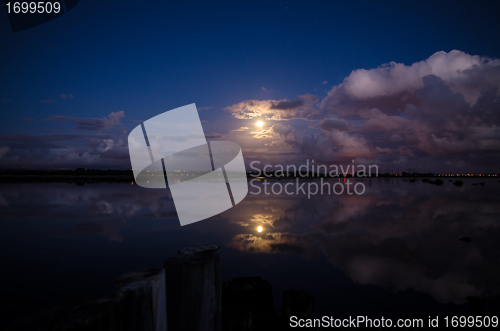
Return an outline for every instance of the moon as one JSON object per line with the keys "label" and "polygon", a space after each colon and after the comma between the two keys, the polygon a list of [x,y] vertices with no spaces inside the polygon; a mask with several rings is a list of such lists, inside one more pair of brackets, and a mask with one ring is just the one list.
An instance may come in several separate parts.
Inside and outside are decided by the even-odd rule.
{"label": "moon", "polygon": [[261,121],[259,121],[255,124],[259,127],[262,127],[264,123]]}
{"label": "moon", "polygon": [[257,230],[259,233],[262,232],[263,229],[262,226],[258,226]]}

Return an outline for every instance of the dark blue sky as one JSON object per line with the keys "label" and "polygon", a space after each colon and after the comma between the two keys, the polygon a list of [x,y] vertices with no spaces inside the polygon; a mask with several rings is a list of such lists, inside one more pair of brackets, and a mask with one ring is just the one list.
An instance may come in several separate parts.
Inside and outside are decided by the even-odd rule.
{"label": "dark blue sky", "polygon": [[[406,65],[425,60],[438,51],[459,50],[467,54],[500,59],[498,12],[500,8],[496,2],[389,2],[355,1],[344,3],[329,1],[258,1],[239,2],[205,1],[176,4],[169,1],[108,1],[84,0],[63,16],[40,26],[17,33],[11,33],[5,10],[0,13],[2,54],[0,64],[1,146],[10,147],[6,156],[33,154],[31,144],[22,153],[22,144],[12,135],[93,134],[104,132],[75,129],[75,120],[43,121],[53,116],[80,118],[100,118],[123,110],[124,116],[114,129],[128,131],[144,120],[167,110],[192,103],[209,109],[199,111],[205,131],[226,134],[231,130],[245,125],[223,108],[248,100],[290,100],[309,93],[321,101],[332,87],[340,84],[354,70],[375,68],[392,61]],[[309,128],[315,123],[294,120],[286,122],[298,128]],[[60,143],[80,148],[77,153],[83,153],[84,141],[75,145]],[[27,166],[31,159],[26,157]]]}

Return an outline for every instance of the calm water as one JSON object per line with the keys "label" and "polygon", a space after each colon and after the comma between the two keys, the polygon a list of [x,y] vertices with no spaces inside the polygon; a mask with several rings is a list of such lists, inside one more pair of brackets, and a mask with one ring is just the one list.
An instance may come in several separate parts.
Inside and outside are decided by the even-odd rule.
{"label": "calm water", "polygon": [[[176,255],[177,249],[194,244],[213,243],[221,246],[223,281],[240,276],[261,276],[273,285],[275,310],[280,312],[282,291],[291,288],[307,291],[316,297],[315,314],[342,317],[358,315],[397,317],[410,317],[434,315],[468,315],[466,296],[485,298],[485,314],[499,314],[500,274],[500,183],[496,180],[465,179],[463,187],[457,187],[447,180],[442,186],[393,178],[365,180],[366,192],[363,196],[315,195],[309,199],[303,195],[249,195],[238,206],[215,217],[180,228],[173,203],[166,190],[148,190],[129,184],[0,184],[0,211],[2,226],[0,236],[2,275],[1,302],[2,326],[21,314],[30,313],[49,306],[107,295],[113,291],[113,279],[124,272],[145,268],[160,267],[164,259]],[[457,239],[468,236],[473,242],[466,243]],[[256,231],[259,225],[263,226],[262,234]],[[486,185],[471,185],[483,181]]]}

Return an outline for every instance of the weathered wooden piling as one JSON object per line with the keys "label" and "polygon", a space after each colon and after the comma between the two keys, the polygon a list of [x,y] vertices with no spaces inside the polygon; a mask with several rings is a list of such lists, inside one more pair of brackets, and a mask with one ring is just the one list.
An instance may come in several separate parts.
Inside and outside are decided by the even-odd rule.
{"label": "weathered wooden piling", "polygon": [[251,306],[229,305],[227,306],[223,306],[222,323],[222,327],[224,331],[251,331],[255,330],[255,308]]}
{"label": "weathered wooden piling", "polygon": [[483,316],[484,312],[484,299],[477,297],[471,296],[466,297],[466,298],[469,304],[469,316]]}
{"label": "weathered wooden piling", "polygon": [[115,282],[116,287],[115,294],[118,303],[115,307],[111,326],[113,330],[130,331],[136,331],[140,330],[149,331],[166,331],[165,277],[163,269],[146,269],[127,273],[118,277]]}
{"label": "weathered wooden piling", "polygon": [[31,317],[20,319],[16,321],[7,327],[6,331],[31,331],[35,330],[46,331],[106,331],[113,330],[111,327],[113,316],[113,312],[117,302],[114,298],[103,298],[96,300],[90,300],[69,306],[55,307],[51,308]]}
{"label": "weathered wooden piling", "polygon": [[182,249],[177,257],[168,259],[164,262],[166,293],[166,303],[167,331],[221,331],[222,327],[221,320],[221,285],[220,248],[215,245],[200,245]]}
{"label": "weathered wooden piling", "polygon": [[31,318],[22,319],[13,323],[8,330],[17,331],[46,330],[55,331],[196,331],[222,331],[221,306],[221,273],[220,250],[217,245],[202,245],[181,249],[178,256],[164,261],[165,269],[148,269],[126,273],[117,278],[114,296],[88,301],[77,304],[51,309]]}
{"label": "weathered wooden piling", "polygon": [[255,307],[257,312],[268,312],[273,310],[273,304],[272,287],[270,283],[260,277],[240,277],[224,283],[223,290],[223,305],[246,305]]}
{"label": "weathered wooden piling", "polygon": [[270,283],[260,277],[240,277],[224,283],[222,300],[223,306],[223,319],[224,331],[249,330],[266,330],[273,327],[275,321],[277,316],[273,309],[273,304],[272,287]]}
{"label": "weathered wooden piling", "polygon": [[314,297],[306,292],[298,290],[286,290],[283,294],[282,306],[281,313],[281,317],[284,324],[287,325],[291,316],[296,316],[301,319],[306,319],[312,317],[314,302]]}

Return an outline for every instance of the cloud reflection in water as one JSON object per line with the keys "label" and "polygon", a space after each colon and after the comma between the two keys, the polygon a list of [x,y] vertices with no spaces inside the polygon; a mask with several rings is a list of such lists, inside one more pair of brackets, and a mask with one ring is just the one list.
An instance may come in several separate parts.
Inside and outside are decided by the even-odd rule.
{"label": "cloud reflection in water", "polygon": [[[388,180],[376,179],[365,196],[317,196],[310,200],[299,196],[287,196],[259,195],[245,200],[242,207],[238,210],[239,216],[227,215],[228,219],[237,219],[240,225],[266,224],[270,230],[265,234],[241,233],[234,236],[229,245],[238,250],[250,253],[289,254],[309,258],[316,256],[319,249],[335,267],[339,268],[356,283],[362,285],[370,284],[396,291],[412,289],[428,294],[440,302],[464,303],[466,295],[482,297],[500,293],[500,246],[495,239],[499,237],[500,207],[497,192],[499,184],[495,181],[488,182],[482,191],[467,183],[462,190],[450,185],[439,188],[423,183],[413,184],[394,179]],[[473,238],[472,243],[468,244],[457,240],[465,236]],[[241,220],[244,213],[248,214],[247,223]]]}

